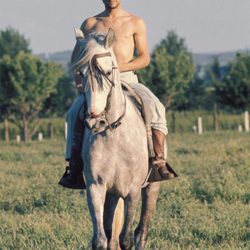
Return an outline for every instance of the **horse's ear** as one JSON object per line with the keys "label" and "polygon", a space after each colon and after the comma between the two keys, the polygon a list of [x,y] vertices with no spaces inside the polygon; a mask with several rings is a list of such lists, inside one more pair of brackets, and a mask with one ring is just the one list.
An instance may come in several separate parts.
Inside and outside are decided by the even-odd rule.
{"label": "horse's ear", "polygon": [[105,47],[106,48],[110,48],[112,45],[115,39],[115,34],[114,30],[110,28],[106,36],[104,41]]}
{"label": "horse's ear", "polygon": [[84,39],[84,35],[81,29],[78,28],[74,28],[75,34],[76,39]]}

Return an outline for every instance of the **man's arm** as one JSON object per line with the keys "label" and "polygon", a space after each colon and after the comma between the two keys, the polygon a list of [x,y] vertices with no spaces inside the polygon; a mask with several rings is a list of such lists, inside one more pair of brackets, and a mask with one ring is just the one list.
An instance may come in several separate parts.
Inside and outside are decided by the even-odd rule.
{"label": "man's arm", "polygon": [[144,68],[149,65],[150,61],[150,57],[147,40],[147,31],[146,26],[143,20],[139,18],[138,17],[135,21],[135,25],[136,29],[134,34],[135,48],[137,49],[138,53],[138,57],[127,63],[119,65],[120,70],[121,72],[125,71],[136,70]]}

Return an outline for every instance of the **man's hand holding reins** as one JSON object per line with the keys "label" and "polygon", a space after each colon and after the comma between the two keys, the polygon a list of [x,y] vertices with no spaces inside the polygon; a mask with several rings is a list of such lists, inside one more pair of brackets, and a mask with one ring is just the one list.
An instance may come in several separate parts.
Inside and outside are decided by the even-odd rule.
{"label": "man's hand holding reins", "polygon": [[82,76],[78,71],[77,74],[76,72],[74,76],[75,78],[75,85],[76,89],[80,92],[82,91]]}

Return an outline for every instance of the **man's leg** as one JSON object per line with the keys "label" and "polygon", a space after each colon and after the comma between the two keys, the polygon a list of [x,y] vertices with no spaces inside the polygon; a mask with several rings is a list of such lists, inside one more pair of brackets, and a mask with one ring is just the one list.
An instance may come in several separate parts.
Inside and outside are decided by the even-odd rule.
{"label": "man's leg", "polygon": [[171,179],[175,177],[174,174],[169,171],[166,167],[165,148],[166,135],[161,131],[156,129],[152,128],[152,133],[153,145],[155,154],[155,158],[153,160],[153,164],[158,170],[162,178],[167,179]]}
{"label": "man's leg", "polygon": [[165,108],[159,100],[148,88],[141,84],[137,83],[130,85],[140,96],[143,102],[147,103],[152,112],[153,116],[152,121],[152,133],[153,145],[155,154],[155,158],[153,160],[153,164],[158,170],[160,174],[163,179],[170,179],[176,176],[171,172],[170,172],[166,166],[167,164],[165,154],[165,146],[166,136],[168,132],[165,114]]}
{"label": "man's leg", "polygon": [[65,155],[65,160],[68,161],[70,160],[71,156],[71,151],[73,140],[74,134],[74,130],[77,119],[78,114],[79,116],[79,111],[81,108],[83,104],[84,98],[83,100],[83,95],[79,95],[74,101],[73,103],[69,109],[66,116],[67,128],[66,148]]}
{"label": "man's leg", "polygon": [[79,112],[82,106],[83,100],[83,96],[79,96],[76,100],[72,105],[67,114],[68,132],[66,147],[66,160],[69,161],[69,167],[66,167],[66,172],[60,181],[59,184],[65,187],[75,189],[85,189],[85,184],[83,180],[83,174],[82,176],[83,166],[83,162],[81,158],[82,143],[84,126],[83,122],[80,118]]}

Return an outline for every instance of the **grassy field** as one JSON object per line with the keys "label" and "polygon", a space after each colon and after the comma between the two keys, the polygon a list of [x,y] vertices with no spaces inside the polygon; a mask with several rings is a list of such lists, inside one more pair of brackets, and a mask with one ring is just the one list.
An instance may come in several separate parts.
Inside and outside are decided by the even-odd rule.
{"label": "grassy field", "polygon": [[[250,249],[250,134],[241,133],[220,132],[222,133],[207,133],[201,136],[193,134],[169,135],[170,161],[180,175],[178,179],[162,183],[162,187],[156,212],[150,228],[147,249]],[[34,142],[27,144],[0,144],[0,249],[90,249],[91,223],[89,213],[87,208],[85,192],[66,190],[56,185],[63,172],[65,164],[63,159],[64,141],[58,140]]]}

